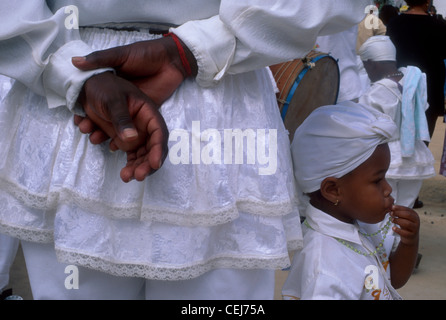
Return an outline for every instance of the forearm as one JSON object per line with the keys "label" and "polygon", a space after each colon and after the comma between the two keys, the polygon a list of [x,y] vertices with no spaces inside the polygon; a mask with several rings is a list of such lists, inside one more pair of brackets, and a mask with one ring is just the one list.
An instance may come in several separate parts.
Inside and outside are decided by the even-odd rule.
{"label": "forearm", "polygon": [[370,1],[366,0],[356,1],[347,0],[337,1],[333,4],[324,0],[314,2],[285,0],[275,1],[246,1],[226,0],[221,3],[219,14],[208,19],[190,21],[171,31],[181,38],[197,59],[198,69],[197,82],[203,86],[211,86],[219,82],[225,74],[234,74],[246,72],[296,58],[305,56],[314,46],[317,36],[343,31],[360,22],[364,14],[364,9]]}
{"label": "forearm", "polygon": [[0,30],[0,73],[4,74],[19,81],[36,93],[46,97],[50,108],[54,108],[63,105],[73,109],[83,82],[98,71],[87,73],[77,70],[71,63],[71,57],[75,55],[84,55],[92,51],[90,47],[80,40],[79,31],[74,28],[70,29],[65,26],[66,15],[64,7],[53,13],[47,6],[45,1],[41,0],[27,2],[25,6],[18,2],[5,2],[0,5],[0,19],[5,27]]}
{"label": "forearm", "polygon": [[403,287],[409,279],[413,272],[416,263],[418,251],[418,238],[413,245],[407,245],[400,242],[397,248],[390,256],[390,264],[391,280],[392,286],[396,289]]}

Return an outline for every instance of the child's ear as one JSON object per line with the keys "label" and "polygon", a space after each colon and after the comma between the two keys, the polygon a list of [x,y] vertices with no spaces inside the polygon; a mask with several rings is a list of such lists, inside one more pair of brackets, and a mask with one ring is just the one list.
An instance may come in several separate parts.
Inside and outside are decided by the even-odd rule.
{"label": "child's ear", "polygon": [[339,179],[334,177],[329,177],[327,178],[326,178],[322,181],[320,191],[322,196],[328,201],[332,203],[338,203],[339,201],[340,194],[339,185]]}

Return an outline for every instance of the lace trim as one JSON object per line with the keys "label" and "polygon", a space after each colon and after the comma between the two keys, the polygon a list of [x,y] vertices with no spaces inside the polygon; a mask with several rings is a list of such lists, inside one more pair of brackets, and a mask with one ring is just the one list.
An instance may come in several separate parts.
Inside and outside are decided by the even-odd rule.
{"label": "lace trim", "polygon": [[252,269],[283,269],[290,267],[290,260],[288,255],[276,257],[268,257],[260,258],[256,257],[226,256],[216,257],[206,261],[187,266],[169,267],[145,264],[129,263],[118,263],[106,260],[102,258],[76,252],[72,252],[56,247],[56,253],[59,260],[64,263],[80,265],[84,267],[123,277],[139,277],[156,280],[168,280],[172,281],[181,280],[186,280],[195,278],[211,270],[219,268]]}
{"label": "lace trim", "polygon": [[26,206],[38,209],[47,210],[54,206],[50,203],[54,203],[56,199],[51,199],[51,195],[48,196],[35,193],[31,193],[31,192],[16,184],[10,181],[4,180],[4,178],[0,180],[0,189],[9,194],[21,202]]}
{"label": "lace trim", "polygon": [[239,211],[255,215],[274,217],[284,216],[292,212],[296,208],[295,204],[290,201],[266,202],[253,199],[240,199],[234,203],[222,208],[210,209],[205,212],[188,212],[180,209],[170,208],[162,208],[150,206],[143,206],[134,203],[121,206],[115,204],[111,205],[108,203],[89,198],[85,195],[78,194],[69,189],[63,188],[56,190],[45,195],[31,192],[16,184],[5,180],[0,180],[0,187],[28,207],[44,210],[52,210],[62,204],[71,205],[75,205],[85,210],[116,219],[140,219],[146,221],[153,221],[167,223],[184,226],[212,226],[229,222],[235,220],[239,215]]}
{"label": "lace trim", "polygon": [[28,227],[7,225],[0,222],[0,232],[15,238],[25,241],[41,243],[50,243],[54,242],[53,230],[49,230],[33,229]]}
{"label": "lace trim", "polygon": [[303,247],[303,240],[301,239],[294,239],[296,240],[292,240],[288,241],[287,246],[288,251],[292,252],[294,251],[301,250]]}
{"label": "lace trim", "polygon": [[[47,230],[33,229],[28,227],[20,226],[14,226],[6,224],[0,222],[0,233],[2,233],[19,239],[25,241],[41,243],[50,243],[54,242],[53,230]],[[287,242],[287,247],[288,251],[294,251],[299,250],[303,248],[303,239],[292,239]]]}

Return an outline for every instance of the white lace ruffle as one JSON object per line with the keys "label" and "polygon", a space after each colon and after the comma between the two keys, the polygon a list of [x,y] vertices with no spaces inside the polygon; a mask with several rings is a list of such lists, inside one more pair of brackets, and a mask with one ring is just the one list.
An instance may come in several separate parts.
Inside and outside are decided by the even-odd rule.
{"label": "white lace ruffle", "polygon": [[274,258],[269,257],[264,259],[252,257],[243,257],[238,256],[230,257],[217,257],[207,261],[204,261],[198,264],[189,266],[162,267],[143,264],[138,265],[121,263],[119,264],[76,252],[69,252],[56,248],[56,253],[59,260],[68,263],[80,264],[84,267],[123,277],[140,277],[153,280],[164,280],[171,281],[192,279],[201,275],[211,270],[219,268],[248,269],[282,269],[290,266],[288,255]]}
{"label": "white lace ruffle", "polygon": [[33,229],[24,227],[23,225],[19,226],[15,226],[8,224],[4,225],[0,223],[0,233],[6,234],[12,237],[20,239],[24,241],[34,242],[41,243],[50,243],[54,241],[53,230]]}
{"label": "white lace ruffle", "polygon": [[409,157],[402,157],[400,140],[388,142],[391,153],[391,162],[388,170],[385,176],[393,179],[410,180],[427,179],[435,176],[436,174],[434,164],[436,163],[432,153],[426,145],[424,141],[419,140],[415,141],[415,148],[413,156]]}
{"label": "white lace ruffle", "polygon": [[46,195],[38,194],[33,194],[26,190],[21,186],[4,180],[0,180],[0,189],[5,190],[13,197],[21,202],[26,207],[34,208],[44,210],[54,210],[59,204],[75,205],[79,208],[116,219],[140,219],[144,221],[153,221],[176,224],[186,226],[209,226],[221,224],[229,222],[237,218],[240,211],[261,215],[270,216],[284,216],[294,211],[295,209],[290,201],[276,202],[263,202],[258,200],[246,199],[239,199],[236,203],[221,207],[213,210],[211,215],[207,212],[196,212],[189,214],[179,209],[158,208],[147,206],[143,207],[137,204],[124,204],[120,207],[106,202],[88,198],[88,195],[80,195],[68,189],[62,189]]}
{"label": "white lace ruffle", "polygon": [[197,276],[216,267],[247,268],[266,268],[275,269],[286,268],[290,264],[288,250],[296,250],[302,247],[302,236],[300,230],[300,218],[293,215],[282,217],[261,217],[240,212],[240,217],[232,222],[211,227],[190,227],[178,226],[157,222],[142,222],[131,219],[114,220],[104,216],[92,215],[77,208],[62,205],[55,220],[55,240],[59,261],[66,263],[73,263],[117,275],[171,280],[186,279]]}

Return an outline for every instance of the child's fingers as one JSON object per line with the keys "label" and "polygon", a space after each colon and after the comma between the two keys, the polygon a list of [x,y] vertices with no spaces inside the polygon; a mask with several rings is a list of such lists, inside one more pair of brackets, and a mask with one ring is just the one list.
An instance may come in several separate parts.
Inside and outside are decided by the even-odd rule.
{"label": "child's fingers", "polygon": [[415,221],[410,220],[405,218],[396,217],[392,217],[392,222],[396,225],[398,229],[406,230],[412,233],[416,233],[419,228],[419,224]]}
{"label": "child's fingers", "polygon": [[400,236],[402,242],[407,244],[411,244],[411,241],[412,243],[414,239],[418,239],[417,238],[418,233],[394,226],[392,229],[394,232]]}
{"label": "child's fingers", "polygon": [[392,230],[401,237],[401,242],[402,242],[408,245],[412,245],[416,243],[418,238],[419,228],[420,224],[418,214],[413,210],[409,208],[404,207],[395,205],[391,213],[392,218],[392,222],[394,223]]}
{"label": "child's fingers", "polygon": [[417,213],[413,210],[409,208],[397,205],[394,205],[390,214],[391,214],[392,218],[397,219],[406,219],[414,222],[415,223],[419,223],[419,218]]}

